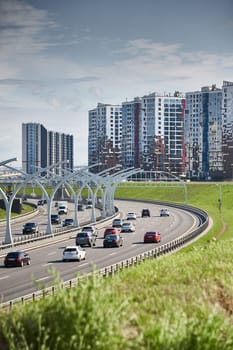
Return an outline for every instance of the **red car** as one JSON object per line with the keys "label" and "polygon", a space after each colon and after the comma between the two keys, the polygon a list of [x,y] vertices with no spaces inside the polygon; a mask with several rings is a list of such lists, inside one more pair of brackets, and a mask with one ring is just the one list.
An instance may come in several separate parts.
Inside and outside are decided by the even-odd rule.
{"label": "red car", "polygon": [[15,251],[13,252],[9,252],[6,256],[4,260],[4,264],[6,267],[13,266],[18,266],[22,267],[25,265],[30,265],[30,258],[28,254],[26,252],[22,251]]}
{"label": "red car", "polygon": [[107,235],[112,234],[119,235],[119,231],[120,232],[118,228],[114,227],[109,227],[105,229],[104,234],[104,239]]}
{"label": "red car", "polygon": [[118,234],[110,234],[106,236],[103,241],[103,246],[104,248],[111,247],[118,247],[118,248],[123,245],[123,241],[122,237]]}
{"label": "red car", "polygon": [[161,237],[159,232],[155,231],[149,231],[145,233],[144,238],[144,243],[157,243],[161,241]]}

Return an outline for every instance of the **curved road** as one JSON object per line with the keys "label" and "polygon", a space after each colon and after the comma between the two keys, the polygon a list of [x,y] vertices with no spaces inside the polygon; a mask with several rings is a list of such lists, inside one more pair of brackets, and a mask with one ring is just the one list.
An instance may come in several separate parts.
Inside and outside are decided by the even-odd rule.
{"label": "curved road", "polygon": [[[65,246],[70,245],[75,245],[75,233],[72,233],[72,238],[41,247],[30,249],[31,265],[20,268],[5,268],[3,264],[3,259],[0,260],[0,291],[1,301],[4,302],[23,296],[36,291],[39,282],[40,287],[46,287],[53,284],[53,280],[50,269],[52,268],[56,270],[63,281],[69,280],[79,275],[85,274],[93,270],[93,267],[102,268],[142,253],[155,247],[155,244],[143,244],[143,238],[146,231],[154,229],[161,233],[161,243],[157,243],[156,246],[164,244],[192,229],[197,226],[198,221],[192,214],[176,208],[169,208],[170,213],[170,217],[159,217],[161,206],[136,202],[120,201],[115,201],[115,205],[120,208],[120,214],[124,220],[128,212],[136,212],[137,216],[137,220],[135,221],[136,231],[132,233],[122,233],[124,241],[123,247],[117,248],[103,248],[103,234],[104,228],[100,229],[96,247],[92,248],[86,248],[86,260],[79,262],[62,262],[62,253]],[[141,218],[141,209],[146,206],[151,210],[151,218]],[[106,224],[105,227],[112,226]]]}

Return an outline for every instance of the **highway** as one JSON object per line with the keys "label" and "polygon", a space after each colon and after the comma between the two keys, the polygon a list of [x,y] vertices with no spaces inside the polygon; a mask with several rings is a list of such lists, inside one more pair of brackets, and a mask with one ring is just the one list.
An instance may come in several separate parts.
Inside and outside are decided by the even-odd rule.
{"label": "highway", "polygon": [[[34,216],[23,219],[12,220],[11,225],[11,229],[12,237],[16,238],[22,235],[23,224],[26,222],[37,222],[39,226],[39,231],[42,232],[46,232],[47,222],[47,205],[42,205],[44,206],[38,206],[39,213]],[[81,223],[84,222],[89,221],[91,218],[91,209],[86,209],[83,211],[78,211],[78,218]],[[66,218],[74,218],[74,205],[73,203],[69,203],[69,207],[68,214],[66,215],[62,215],[61,218],[62,220]],[[3,221],[1,224],[0,222],[0,241],[4,241],[5,237],[5,229],[6,225]],[[57,214],[57,209],[54,204],[55,204],[55,201],[52,207],[52,214]],[[95,213],[96,217],[100,215],[100,211],[99,210],[95,208]],[[54,228],[60,228],[63,224],[59,224],[54,226]],[[37,203],[37,200],[33,202]]]}
{"label": "highway", "polygon": [[[85,248],[87,255],[85,261],[77,262],[62,262],[62,255],[63,249],[68,245],[75,245],[75,237],[76,233],[72,232],[72,238],[49,245],[32,249],[29,252],[31,259],[31,265],[20,268],[5,268],[3,264],[3,258],[0,259],[0,290],[1,302],[5,302],[28,294],[34,292],[39,289],[53,284],[53,277],[51,274],[51,269],[55,270],[63,281],[69,280],[79,275],[85,274],[93,270],[93,268],[102,268],[139,254],[158,246],[166,243],[181,235],[197,226],[197,221],[194,215],[180,209],[170,208],[170,217],[160,217],[160,210],[162,207],[158,205],[124,201],[115,201],[115,205],[120,209],[120,215],[125,219],[128,212],[136,212],[137,216],[135,223],[136,227],[136,231],[132,233],[121,233],[124,241],[122,248],[103,248],[103,234],[104,228],[100,229],[96,246],[92,248]],[[158,230],[161,234],[161,243],[153,244],[143,244],[144,233],[149,230]],[[144,206],[151,210],[151,218],[141,218],[141,211]],[[111,226],[111,222],[104,226]]]}

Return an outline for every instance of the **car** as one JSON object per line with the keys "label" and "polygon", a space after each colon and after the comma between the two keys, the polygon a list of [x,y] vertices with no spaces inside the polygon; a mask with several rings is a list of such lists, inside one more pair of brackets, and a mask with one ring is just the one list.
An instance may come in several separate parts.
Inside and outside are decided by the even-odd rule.
{"label": "car", "polygon": [[69,226],[73,227],[74,225],[74,220],[71,218],[67,218],[63,221],[63,225],[61,226],[65,227]]}
{"label": "car", "polygon": [[67,214],[68,212],[67,206],[66,205],[62,205],[58,207],[58,215]]}
{"label": "car", "polygon": [[150,217],[150,210],[147,208],[143,208],[141,213],[141,217]]}
{"label": "car", "polygon": [[22,233],[25,234],[31,234],[38,233],[39,231],[38,224],[35,222],[27,222],[23,227]]}
{"label": "car", "polygon": [[96,237],[92,232],[88,231],[81,232],[77,233],[76,238],[76,245],[78,245],[82,247],[84,246],[88,246],[91,247],[96,245]]}
{"label": "car", "polygon": [[84,205],[82,204],[78,204],[77,210],[80,211],[84,211]]}
{"label": "car", "polygon": [[123,245],[123,238],[118,234],[110,234],[106,236],[103,241],[103,246],[104,248],[109,247],[119,247]]}
{"label": "car", "polygon": [[144,238],[144,243],[157,243],[161,241],[161,236],[159,232],[155,231],[149,231],[145,233]]}
{"label": "car", "polygon": [[37,205],[39,206],[43,206],[44,204],[44,200],[38,200]]}
{"label": "car", "polygon": [[121,232],[134,232],[135,230],[135,225],[132,224],[132,222],[126,221],[127,222],[123,222],[121,229]]}
{"label": "car", "polygon": [[59,215],[57,214],[51,214],[51,223],[54,224],[61,224],[61,219]]}
{"label": "car", "polygon": [[113,219],[112,223],[112,227],[114,227],[121,228],[123,221],[121,218],[117,218]]}
{"label": "car", "polygon": [[30,261],[31,262],[29,254],[23,251],[11,251],[13,252],[8,252],[4,259],[4,264],[6,267],[15,266],[23,267],[25,265],[30,265]]}
{"label": "car", "polygon": [[82,228],[82,232],[90,232],[97,237],[98,235],[98,231],[94,225],[89,225],[91,226],[85,226]]}
{"label": "car", "polygon": [[93,204],[91,203],[87,203],[86,208],[86,209],[90,209],[93,208]]}
{"label": "car", "polygon": [[161,209],[160,212],[160,217],[165,216],[169,216],[170,214],[168,209]]}
{"label": "car", "polygon": [[63,252],[62,259],[65,263],[65,261],[70,261],[74,260],[78,261],[85,260],[86,258],[86,251],[82,247],[76,246],[67,246],[64,250]]}
{"label": "car", "polygon": [[104,234],[104,239],[107,235],[111,234],[114,234],[119,235],[120,230],[118,228],[114,227],[109,227],[105,229]]}
{"label": "car", "polygon": [[137,216],[136,213],[132,212],[128,212],[130,213],[127,213],[127,218],[125,219],[130,220],[136,220]]}

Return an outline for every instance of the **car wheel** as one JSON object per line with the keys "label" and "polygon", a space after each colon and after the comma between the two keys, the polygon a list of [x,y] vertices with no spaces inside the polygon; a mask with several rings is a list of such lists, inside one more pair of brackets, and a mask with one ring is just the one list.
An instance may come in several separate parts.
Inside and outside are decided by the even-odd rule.
{"label": "car wheel", "polygon": [[23,259],[20,264],[21,267],[25,266],[24,265]]}

